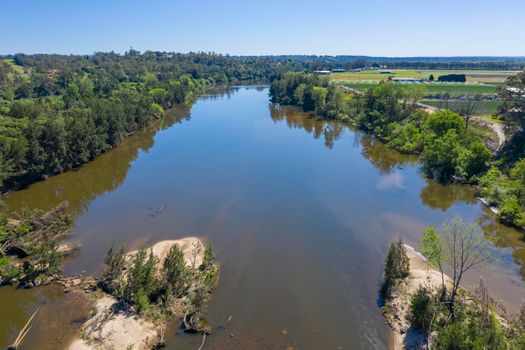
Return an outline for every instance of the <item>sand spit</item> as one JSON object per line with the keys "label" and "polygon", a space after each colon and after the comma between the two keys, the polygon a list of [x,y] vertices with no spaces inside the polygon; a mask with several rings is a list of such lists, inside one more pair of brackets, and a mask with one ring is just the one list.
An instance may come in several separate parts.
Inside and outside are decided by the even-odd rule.
{"label": "sand spit", "polygon": [[[411,295],[414,294],[420,285],[428,287],[435,290],[441,287],[441,276],[440,272],[429,267],[424,256],[412,247],[405,244],[406,251],[410,261],[410,276],[396,289],[392,295],[392,299],[388,301],[386,306],[389,310],[385,315],[387,322],[392,329],[392,338],[390,348],[395,350],[408,349],[418,349],[425,348],[426,340],[426,336],[418,332],[413,331],[410,327],[410,323],[408,319]],[[445,276],[446,283],[451,284],[451,279],[447,276]]]}
{"label": "sand spit", "polygon": [[[159,340],[159,330],[162,326],[121,308],[119,302],[113,297],[101,292],[94,304],[92,317],[83,324],[79,339],[74,340],[69,346],[68,350],[108,350],[127,349],[131,348],[136,350],[151,349]],[[200,266],[203,260],[204,245],[201,239],[194,237],[187,237],[182,239],[161,241],[152,246],[153,254],[158,258],[159,263],[163,261],[172,245],[178,244],[184,254],[186,264],[191,267],[196,268]],[[128,253],[129,256],[135,255],[136,251]]]}

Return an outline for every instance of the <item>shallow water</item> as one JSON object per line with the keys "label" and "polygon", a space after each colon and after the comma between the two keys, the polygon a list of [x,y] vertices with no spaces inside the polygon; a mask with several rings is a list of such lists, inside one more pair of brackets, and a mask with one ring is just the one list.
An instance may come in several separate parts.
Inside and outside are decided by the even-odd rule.
{"label": "shallow water", "polygon": [[[379,142],[338,123],[326,122],[292,108],[269,105],[267,87],[232,88],[213,92],[199,99],[192,108],[181,107],[171,110],[161,122],[125,140],[122,145],[76,171],[54,177],[8,196],[6,201],[12,211],[25,206],[49,209],[63,200],[69,200],[76,217],[76,228],[69,240],[82,243],[80,251],[65,263],[66,274],[100,273],[104,254],[111,245],[125,243],[130,250],[162,240],[194,235],[203,236],[214,244],[221,267],[220,281],[209,307],[209,318],[216,331],[206,339],[206,349],[285,349],[288,345],[298,349],[381,349],[387,347],[389,332],[377,306],[377,292],[388,242],[400,236],[416,246],[424,226],[440,224],[456,215],[479,222],[487,236],[500,247],[501,262],[489,269],[476,270],[469,274],[466,284],[475,284],[481,274],[486,281],[490,292],[512,309],[525,297],[525,245],[516,231],[499,225],[492,214],[477,201],[469,187],[439,185],[421,176],[417,159],[387,149]],[[48,300],[36,291],[17,293],[3,287],[0,291],[0,347],[16,336],[15,332],[38,304]],[[201,342],[201,337],[177,335],[175,326],[168,334],[168,349],[197,349]],[[27,349],[38,338],[39,349],[55,349],[55,345],[37,329],[28,338]],[[64,321],[73,330],[79,325],[72,319]]]}

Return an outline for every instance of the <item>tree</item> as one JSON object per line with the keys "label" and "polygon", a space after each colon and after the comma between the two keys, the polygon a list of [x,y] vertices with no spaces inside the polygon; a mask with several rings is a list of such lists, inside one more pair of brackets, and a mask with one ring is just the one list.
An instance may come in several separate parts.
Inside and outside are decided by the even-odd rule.
{"label": "tree", "polygon": [[124,270],[126,268],[126,264],[125,247],[122,245],[117,249],[111,246],[104,260],[106,267],[103,273],[102,278],[102,285],[104,289],[111,293],[116,291],[118,292],[121,287]]}
{"label": "tree", "polygon": [[446,293],[446,288],[444,274],[444,266],[445,262],[444,260],[443,243],[440,235],[436,228],[430,226],[424,230],[423,237],[420,243],[421,252],[426,258],[429,265],[434,268],[438,269],[441,275],[441,300],[444,300]]}
{"label": "tree", "polygon": [[525,132],[525,71],[524,71],[508,79],[505,86],[499,90],[499,96],[503,101],[499,112],[502,116],[506,127],[511,130]]}
{"label": "tree", "polygon": [[147,297],[149,299],[157,289],[159,282],[156,275],[156,266],[157,260],[153,254],[154,253],[150,250],[149,255],[145,248],[140,248],[139,250],[132,258],[131,266],[128,273],[123,295],[125,300],[137,306],[137,311],[140,312],[147,306],[145,302]]}
{"label": "tree", "polygon": [[459,142],[458,136],[454,129],[448,131],[441,137],[437,137],[431,140],[425,147],[423,153],[423,167],[426,173],[436,180],[444,182],[450,181],[450,179],[456,174],[457,166],[456,168],[458,158],[461,153],[462,148]]}
{"label": "tree", "polygon": [[412,111],[414,111],[419,100],[420,100],[424,97],[426,93],[426,89],[424,85],[418,84],[411,84],[409,87],[408,92],[408,96],[407,96],[410,102],[410,107]]}
{"label": "tree", "polygon": [[410,265],[406,250],[402,241],[401,238],[396,242],[390,242],[389,249],[385,263],[384,274],[384,280],[381,289],[381,296],[385,299],[389,299],[395,287],[399,281],[404,279],[409,276],[410,270]]}
{"label": "tree", "polygon": [[465,121],[461,118],[459,114],[448,110],[441,110],[437,112],[430,115],[426,121],[426,125],[427,129],[438,136],[442,136],[446,134],[449,130],[454,130],[458,134],[462,134],[465,130]]}
{"label": "tree", "polygon": [[427,229],[424,247],[425,249],[424,254],[428,254],[428,258],[431,263],[439,261],[451,278],[452,288],[447,300],[451,314],[454,316],[455,312],[454,308],[460,284],[464,274],[474,267],[489,261],[494,255],[492,248],[488,242],[484,237],[477,224],[473,223],[464,223],[460,217],[456,217],[449,222],[443,225],[439,234],[440,238],[438,239],[435,232],[431,229]]}
{"label": "tree", "polygon": [[480,94],[475,96],[467,96],[467,98],[463,100],[458,101],[457,105],[454,109],[465,121],[465,131],[467,130],[469,123],[470,119],[477,111],[481,102],[481,98]]}
{"label": "tree", "polygon": [[190,272],[186,266],[184,254],[177,244],[174,244],[170,249],[163,263],[162,271],[161,271],[163,278],[163,283],[167,292],[168,298],[172,295],[179,297],[185,292],[188,286],[188,281]]}

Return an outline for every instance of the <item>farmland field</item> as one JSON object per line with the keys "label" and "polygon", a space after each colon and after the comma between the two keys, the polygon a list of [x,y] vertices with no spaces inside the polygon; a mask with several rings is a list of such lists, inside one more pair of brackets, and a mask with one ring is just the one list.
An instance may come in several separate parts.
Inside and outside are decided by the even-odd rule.
{"label": "farmland field", "polygon": [[386,70],[393,73],[391,74],[381,74],[381,70],[368,70],[357,72],[349,72],[335,73],[331,74],[331,80],[363,80],[376,81],[385,80],[389,77],[423,79],[428,79],[431,73],[433,74],[436,80],[440,75],[455,74],[466,74],[468,82],[489,83],[502,83],[509,77],[519,73],[515,71],[469,70],[420,70],[400,69]]}
{"label": "farmland field", "polygon": [[[502,103],[499,101],[480,101],[480,102],[475,111],[474,115],[493,115],[497,113],[498,108]],[[427,105],[440,108],[445,108],[455,110],[461,103],[461,101],[451,100],[447,101],[443,100],[422,100],[421,103]]]}
{"label": "farmland field", "polygon": [[[477,94],[488,95],[495,94],[497,90],[496,86],[481,84],[443,83],[392,83],[402,89],[408,90],[415,84],[422,85],[425,89],[425,96],[429,96],[448,93],[453,96],[462,95],[472,95]],[[353,82],[344,82],[342,85],[361,91],[365,91],[378,85],[378,82],[363,82],[355,81]]]}

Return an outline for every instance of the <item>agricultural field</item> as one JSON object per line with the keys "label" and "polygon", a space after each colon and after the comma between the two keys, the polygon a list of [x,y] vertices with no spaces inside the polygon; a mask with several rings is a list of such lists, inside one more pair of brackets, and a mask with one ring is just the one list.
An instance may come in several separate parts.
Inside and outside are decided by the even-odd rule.
{"label": "agricultural field", "polygon": [[390,77],[401,78],[428,79],[432,73],[437,81],[438,76],[450,74],[466,74],[467,82],[472,83],[481,83],[500,84],[504,83],[507,78],[520,72],[514,71],[478,70],[421,70],[399,69],[385,70],[392,72],[392,74],[381,74],[381,70],[368,70],[357,72],[350,72],[332,73],[330,76],[332,80],[344,80],[353,81],[357,80],[366,81],[377,81],[386,80]]}
{"label": "agricultural field", "polygon": [[[491,116],[497,113],[498,109],[502,102],[498,101],[480,101],[474,113],[475,115],[484,116]],[[430,106],[440,108],[455,110],[459,108],[462,102],[455,100],[422,100],[421,103]]]}
{"label": "agricultural field", "polygon": [[[425,92],[424,96],[433,96],[447,94],[451,96],[472,95],[480,94],[481,95],[492,95],[497,93],[497,87],[493,85],[481,84],[459,83],[438,83],[436,82],[432,83],[393,83],[401,89],[409,90],[416,84],[424,87]],[[348,81],[340,83],[345,86],[360,91],[365,91],[376,86],[380,82],[366,81]]]}

